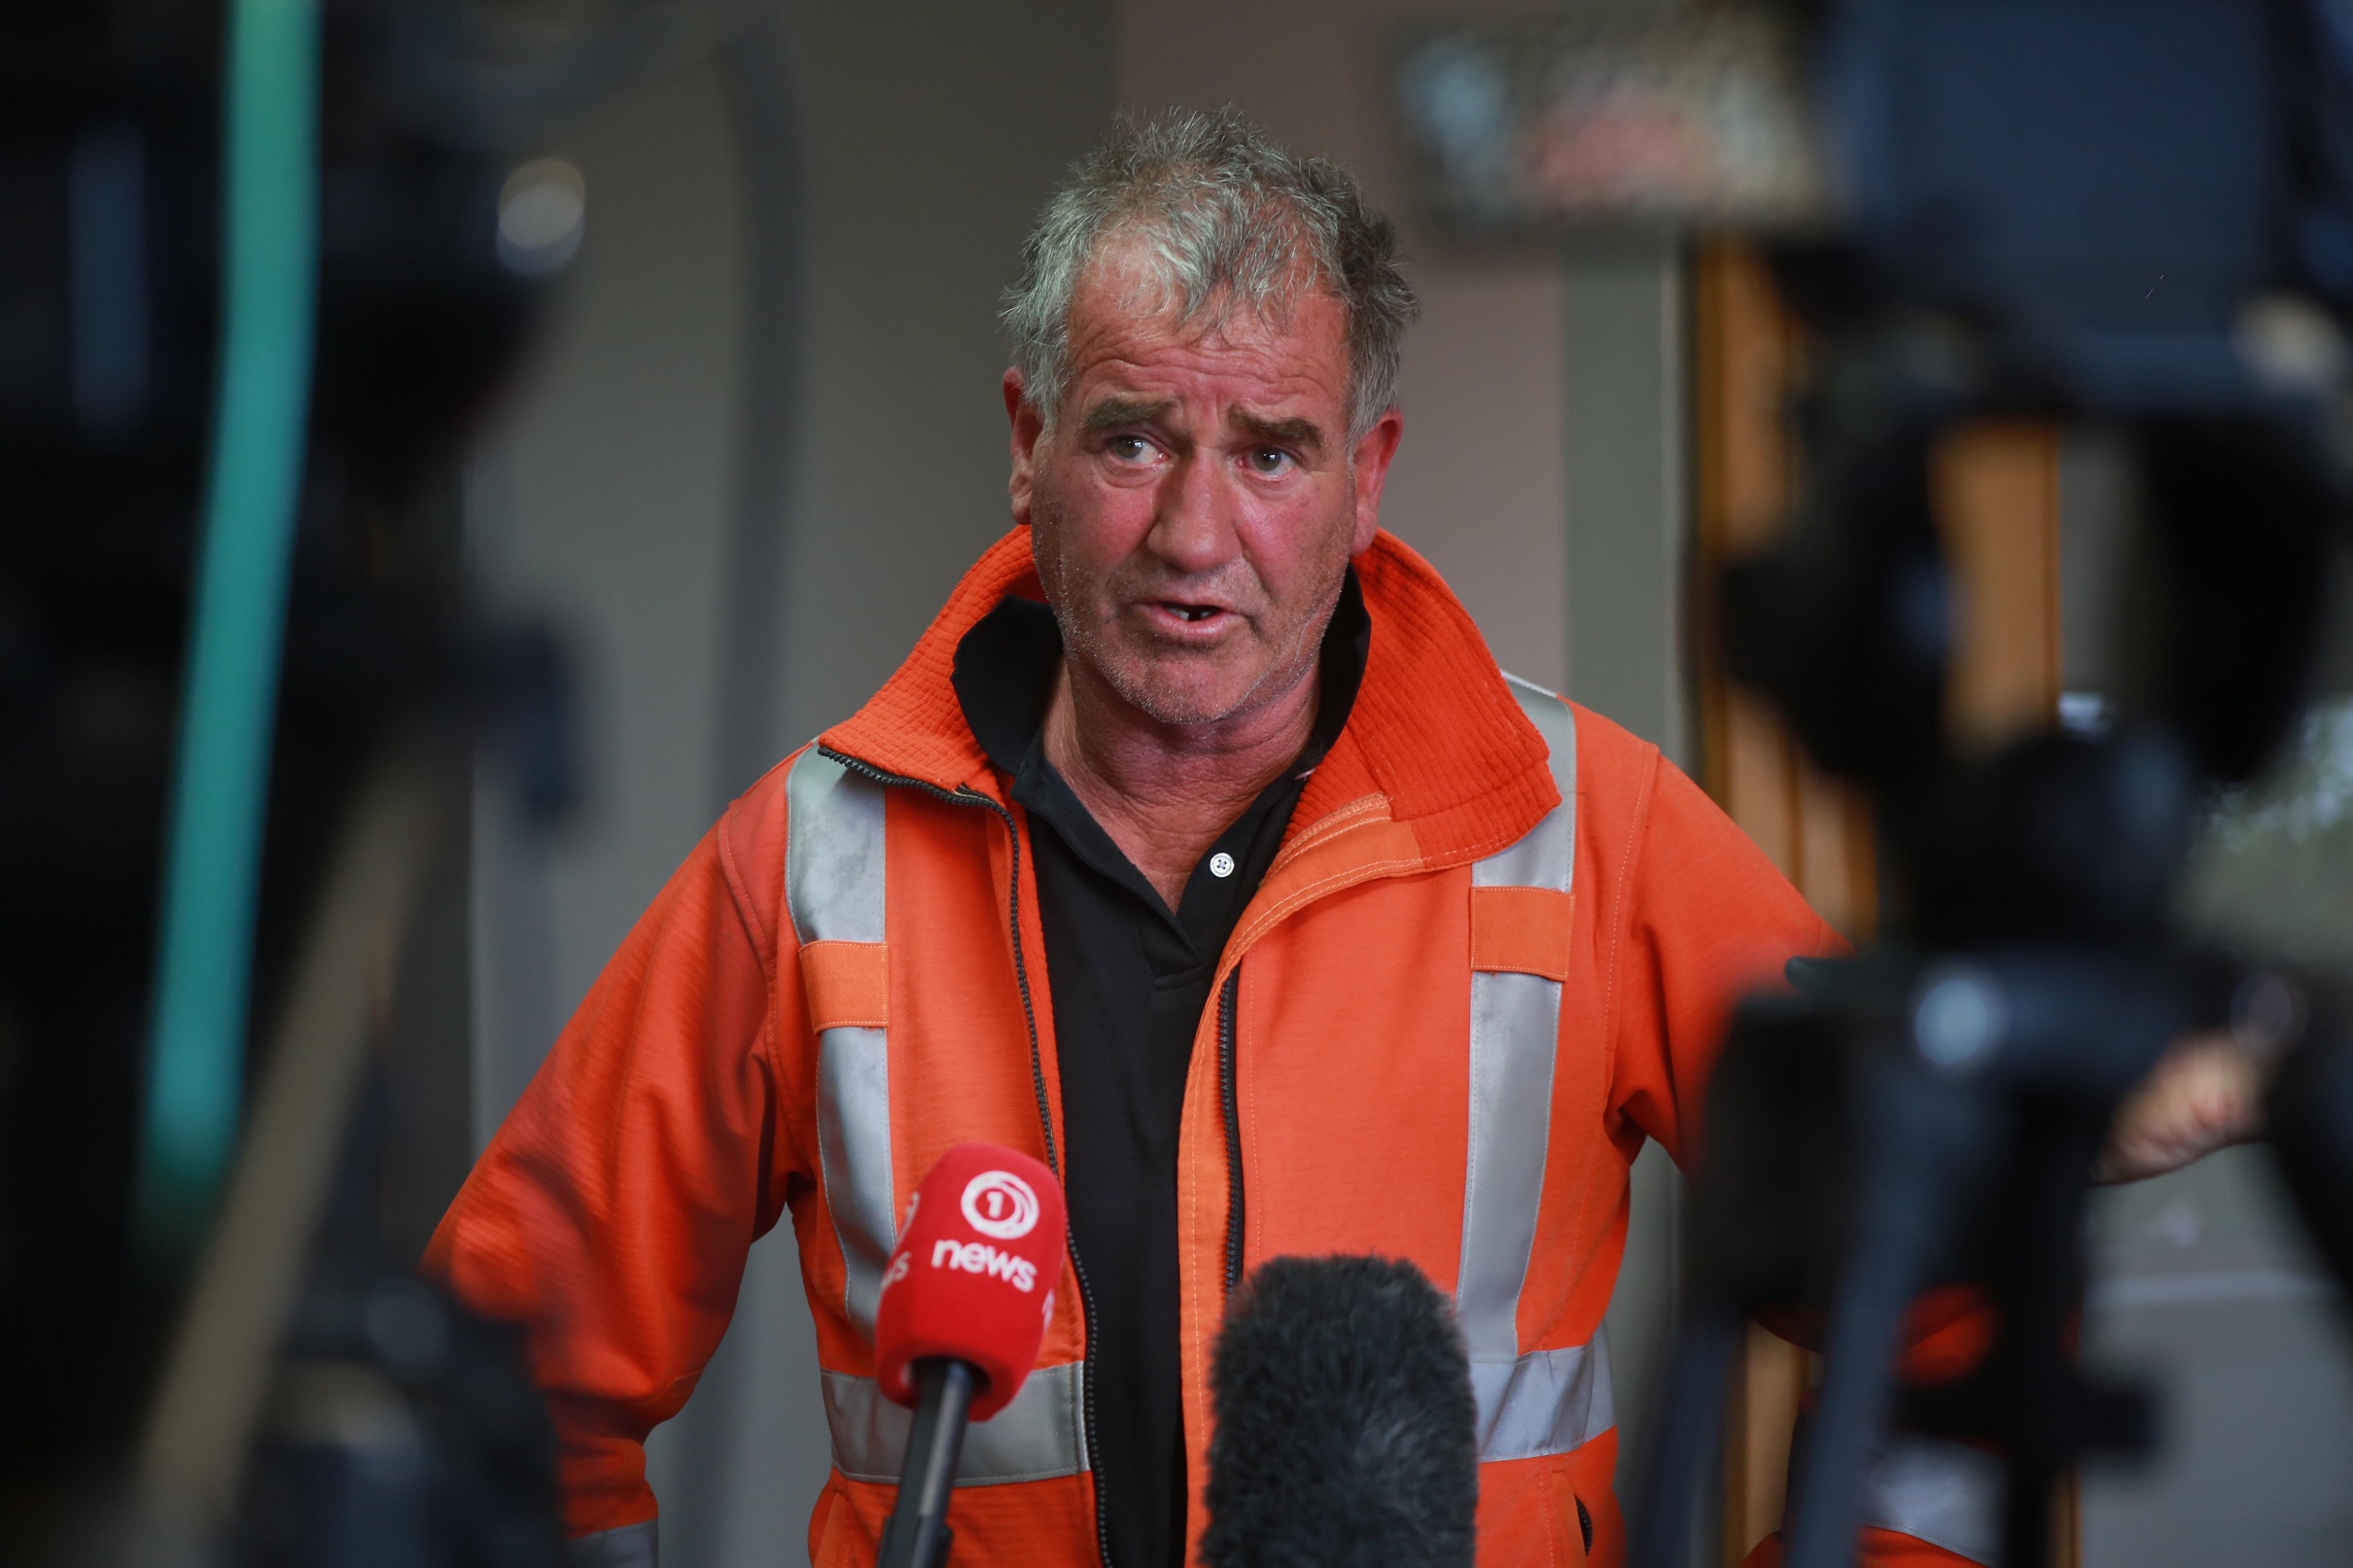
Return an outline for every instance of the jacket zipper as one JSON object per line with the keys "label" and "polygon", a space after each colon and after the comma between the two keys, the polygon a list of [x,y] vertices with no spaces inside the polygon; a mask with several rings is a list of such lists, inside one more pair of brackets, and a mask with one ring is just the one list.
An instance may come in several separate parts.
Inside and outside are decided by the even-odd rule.
{"label": "jacket zipper", "polygon": [[[1032,992],[1028,981],[1018,918],[1020,844],[1017,826],[1008,808],[966,784],[951,792],[924,780],[887,773],[863,761],[821,745],[820,754],[881,785],[911,788],[949,805],[983,808],[997,815],[1008,831],[1010,853],[1008,913],[1014,967],[1029,1035],[1034,1090],[1042,1131],[1046,1165],[1059,1180],[1061,1176]],[[1082,1420],[1093,1485],[1099,1555],[1103,1568],[1111,1568],[1106,1511],[1100,1473],[1093,1473],[1093,1458],[1099,1451],[1093,1298],[1074,1238],[1065,1238],[1079,1292],[1084,1335]],[[1229,1273],[1238,1255],[1239,1232],[1229,1220]],[[1229,1133],[1229,1150],[1235,1153],[1235,1184],[1239,1191],[1238,1133]]]}
{"label": "jacket zipper", "polygon": [[1245,1202],[1236,1063],[1239,965],[1229,973],[1220,992],[1218,1006],[1218,1069],[1228,1166],[1229,1204],[1226,1228],[1224,1281],[1226,1299],[1230,1300],[1241,1281],[1245,1235]]}

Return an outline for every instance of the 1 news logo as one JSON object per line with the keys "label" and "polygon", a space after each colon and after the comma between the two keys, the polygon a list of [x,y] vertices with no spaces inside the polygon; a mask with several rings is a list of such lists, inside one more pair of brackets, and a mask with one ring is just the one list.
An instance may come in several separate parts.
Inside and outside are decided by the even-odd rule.
{"label": "1 news logo", "polygon": [[1003,1170],[990,1170],[974,1177],[966,1187],[960,1203],[966,1220],[980,1234],[1001,1240],[1015,1239],[1030,1233],[1037,1223],[1040,1208],[1035,1191],[1019,1177]]}

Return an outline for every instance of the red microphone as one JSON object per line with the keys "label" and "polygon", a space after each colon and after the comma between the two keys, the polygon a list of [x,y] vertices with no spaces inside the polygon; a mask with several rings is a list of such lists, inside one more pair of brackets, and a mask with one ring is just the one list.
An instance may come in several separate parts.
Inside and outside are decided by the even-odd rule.
{"label": "red microphone", "polygon": [[1011,1402],[1035,1363],[1051,1311],[1065,1246],[1066,1201],[1053,1172],[1032,1157],[989,1143],[963,1143],[948,1151],[918,1185],[885,1272],[876,1312],[876,1376],[885,1396],[915,1411],[895,1509],[881,1545],[879,1568],[936,1568],[945,1561],[951,1534],[945,1519],[966,1420],[987,1420]]}

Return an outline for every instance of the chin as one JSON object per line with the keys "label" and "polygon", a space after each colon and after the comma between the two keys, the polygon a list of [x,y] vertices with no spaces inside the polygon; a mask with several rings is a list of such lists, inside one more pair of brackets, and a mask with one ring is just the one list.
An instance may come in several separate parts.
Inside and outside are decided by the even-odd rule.
{"label": "chin", "polygon": [[1247,703],[1248,684],[1228,680],[1203,681],[1198,671],[1175,672],[1146,667],[1114,672],[1111,683],[1125,701],[1159,723],[1177,727],[1213,723],[1229,717]]}

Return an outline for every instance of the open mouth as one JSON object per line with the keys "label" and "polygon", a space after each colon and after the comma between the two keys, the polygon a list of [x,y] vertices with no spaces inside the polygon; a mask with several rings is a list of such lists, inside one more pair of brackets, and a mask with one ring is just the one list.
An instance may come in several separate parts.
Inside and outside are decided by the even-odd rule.
{"label": "open mouth", "polygon": [[1134,603],[1134,608],[1159,636],[1176,639],[1185,644],[1204,643],[1222,638],[1239,618],[1238,613],[1227,606],[1212,602],[1185,601],[1173,599],[1148,599]]}

